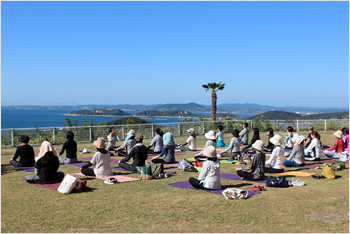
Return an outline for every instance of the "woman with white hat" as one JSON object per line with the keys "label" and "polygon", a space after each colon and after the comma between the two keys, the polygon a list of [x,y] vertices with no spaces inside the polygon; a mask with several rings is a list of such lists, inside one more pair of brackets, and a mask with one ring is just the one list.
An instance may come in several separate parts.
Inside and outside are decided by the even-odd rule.
{"label": "woman with white hat", "polygon": [[205,133],[205,137],[207,140],[207,141],[204,147],[203,151],[201,151],[201,152],[195,155],[195,159],[197,160],[201,160],[203,158],[199,157],[204,153],[202,152],[209,146],[213,146],[215,149],[217,145],[216,142],[216,136],[214,131],[212,130],[208,131],[210,132]]}
{"label": "woman with white hat", "polygon": [[203,164],[201,171],[197,179],[196,179],[192,177],[189,178],[189,182],[194,188],[209,189],[221,189],[220,172],[220,162],[217,158],[216,149],[214,146],[208,146],[203,152],[202,156],[207,158],[207,159]]}
{"label": "woman with white hat", "polygon": [[285,166],[283,165],[285,149],[282,146],[281,148],[282,142],[282,138],[280,135],[276,134],[269,140],[271,143],[275,145],[275,147],[272,152],[270,157],[269,160],[268,160],[264,163],[271,166],[269,167],[265,167],[264,169],[265,173],[280,173],[284,172],[284,168]]}
{"label": "woman with white hat", "polygon": [[[193,128],[191,128],[186,131],[189,133],[189,136],[185,143],[182,144],[177,147],[182,151],[196,151],[197,149],[197,144],[196,146],[197,140],[196,135]],[[189,145],[188,147],[184,147],[185,145]]]}
{"label": "woman with white hat", "polygon": [[251,163],[248,167],[238,168],[236,170],[237,175],[248,180],[263,180],[265,175],[264,176],[265,158],[265,154],[263,153],[264,147],[264,143],[262,140],[258,140],[251,146],[256,150],[256,155],[255,153],[253,157]]}
{"label": "woman with white hat", "polygon": [[[90,162],[89,162],[81,168],[81,173],[88,176],[105,177],[113,175],[112,171],[110,166],[111,160],[109,153],[105,150],[106,146],[105,143],[105,139],[102,137],[98,137],[97,140],[93,143],[96,148],[96,152],[93,156]],[[93,165],[94,169],[88,168]]]}
{"label": "woman with white hat", "polygon": [[304,147],[303,142],[305,138],[304,136],[298,134],[294,134],[292,141],[294,144],[293,150],[287,160],[284,160],[283,164],[287,167],[296,167],[303,166],[305,163],[305,158]]}
{"label": "woman with white hat", "polygon": [[337,139],[335,143],[332,147],[325,149],[324,152],[325,156],[335,158],[340,158],[341,154],[344,150],[344,143],[342,139],[342,136],[343,134],[341,130],[338,130],[333,134]]}

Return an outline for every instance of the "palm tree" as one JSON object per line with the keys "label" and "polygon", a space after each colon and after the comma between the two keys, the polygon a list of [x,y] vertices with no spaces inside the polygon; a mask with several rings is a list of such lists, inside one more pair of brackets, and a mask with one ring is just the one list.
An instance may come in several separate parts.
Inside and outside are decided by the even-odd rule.
{"label": "palm tree", "polygon": [[221,82],[219,83],[210,83],[202,85],[202,86],[206,91],[206,92],[211,89],[212,90],[211,94],[212,108],[212,118],[214,122],[216,119],[216,109],[217,98],[216,91],[219,90],[223,90],[225,86],[225,84],[221,84]]}

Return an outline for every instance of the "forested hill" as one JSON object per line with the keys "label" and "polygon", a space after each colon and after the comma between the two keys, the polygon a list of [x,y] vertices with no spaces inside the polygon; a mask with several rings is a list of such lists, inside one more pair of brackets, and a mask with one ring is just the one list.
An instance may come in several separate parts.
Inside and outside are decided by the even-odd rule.
{"label": "forested hill", "polygon": [[187,117],[199,117],[200,115],[192,113],[193,112],[185,111],[181,111],[177,110],[171,111],[165,111],[149,110],[145,110],[147,111],[143,111],[136,114],[136,116],[172,116],[176,117],[180,116]]}
{"label": "forested hill", "polygon": [[327,113],[320,114],[302,115],[290,112],[280,111],[269,111],[247,118],[248,119],[253,119],[257,117],[258,117],[264,120],[297,120],[297,119],[301,120],[305,119],[306,120],[327,119],[348,119],[349,117],[349,112],[345,112]]}
{"label": "forested hill", "polygon": [[136,124],[143,124],[152,123],[149,121],[145,120],[135,117],[127,117],[119,119],[118,119],[111,121],[102,122],[97,125],[119,125]]}
{"label": "forested hill", "polygon": [[109,109],[99,108],[101,109],[87,110],[75,111],[70,113],[70,114],[75,115],[83,115],[81,116],[90,115],[101,115],[120,116],[126,116],[130,115],[130,114],[123,111],[119,109]]}
{"label": "forested hill", "polygon": [[204,107],[196,103],[191,102],[193,103],[179,104],[168,104],[160,105],[160,106],[156,108],[161,111],[179,110],[187,111],[202,112],[211,111],[211,109],[209,108]]}

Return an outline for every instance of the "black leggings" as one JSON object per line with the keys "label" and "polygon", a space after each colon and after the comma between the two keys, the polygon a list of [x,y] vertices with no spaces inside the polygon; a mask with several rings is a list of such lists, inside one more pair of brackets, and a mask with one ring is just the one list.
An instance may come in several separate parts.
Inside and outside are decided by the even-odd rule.
{"label": "black leggings", "polygon": [[89,168],[81,168],[81,173],[87,176],[92,176],[96,177],[96,176],[93,169]]}
{"label": "black leggings", "polygon": [[269,167],[264,167],[264,172],[267,173],[280,173],[284,172],[284,171],[283,167],[282,169],[276,169]]}
{"label": "black leggings", "polygon": [[192,177],[189,178],[189,183],[195,188],[205,189],[207,188],[203,187],[203,184],[199,182],[201,181]]}
{"label": "black leggings", "polygon": [[248,180],[253,180],[251,181],[258,180],[264,180],[262,179],[254,179],[254,174],[251,172],[246,172],[241,170],[237,170],[239,171],[236,171],[237,175],[239,175],[239,176]]}
{"label": "black leggings", "polygon": [[135,166],[131,164],[130,164],[120,161],[119,164],[119,166],[128,171],[136,171],[136,166]]}
{"label": "black leggings", "polygon": [[153,159],[152,162],[154,163],[169,164],[176,163],[174,162],[169,162],[162,159]]}

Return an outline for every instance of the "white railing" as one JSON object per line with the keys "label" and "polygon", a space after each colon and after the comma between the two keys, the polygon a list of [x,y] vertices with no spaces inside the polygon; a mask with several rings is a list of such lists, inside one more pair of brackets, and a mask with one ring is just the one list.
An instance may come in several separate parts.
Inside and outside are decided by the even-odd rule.
{"label": "white railing", "polygon": [[124,139],[128,131],[132,129],[137,133],[142,133],[146,139],[154,137],[154,131],[157,127],[161,128],[163,132],[172,132],[176,136],[185,136],[188,134],[186,130],[190,128],[194,128],[197,134],[201,135],[210,130],[216,130],[219,124],[224,127],[224,132],[229,132],[236,128],[241,130],[243,122],[248,122],[250,130],[255,127],[259,128],[261,132],[266,131],[266,129],[270,127],[277,131],[284,131],[288,126],[292,126],[296,132],[307,130],[310,125],[314,126],[315,129],[319,131],[326,130],[337,130],[343,127],[349,127],[349,119],[341,119],[339,120],[264,120],[219,120],[214,122],[210,121],[179,122],[167,123],[132,124],[122,125],[112,125],[80,126],[49,127],[29,128],[20,128],[2,129],[1,140],[2,147],[11,146],[13,147],[21,144],[20,139],[20,135],[28,135],[31,139],[31,145],[40,145],[45,139],[55,144],[63,144],[66,140],[65,135],[67,131],[74,131],[76,142],[91,142],[100,136],[107,138],[109,127],[114,127],[115,130],[120,139]]}

